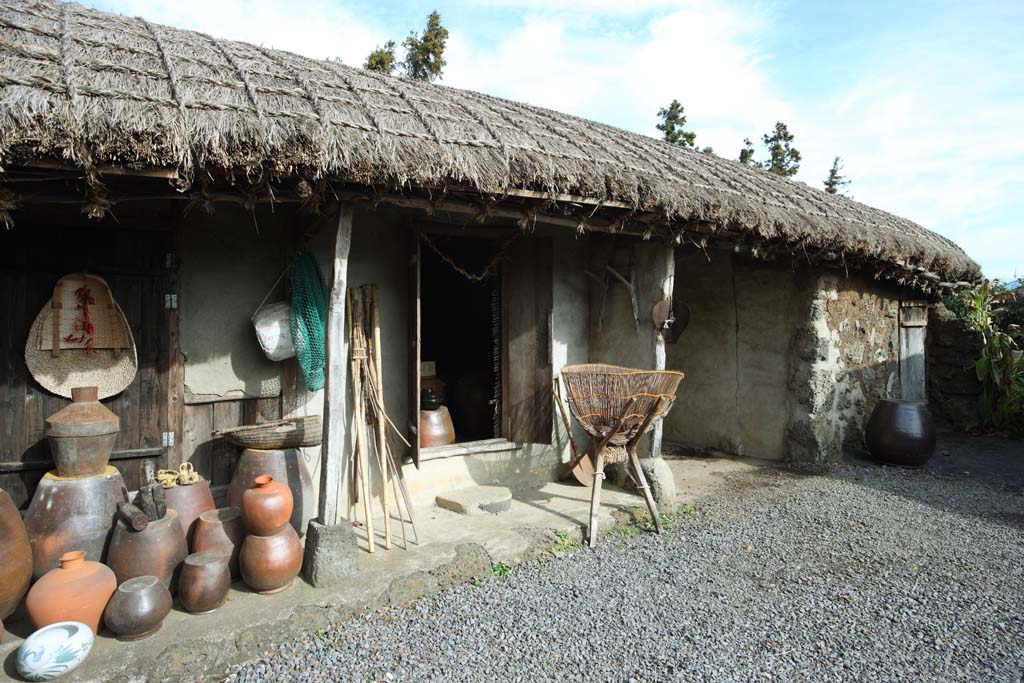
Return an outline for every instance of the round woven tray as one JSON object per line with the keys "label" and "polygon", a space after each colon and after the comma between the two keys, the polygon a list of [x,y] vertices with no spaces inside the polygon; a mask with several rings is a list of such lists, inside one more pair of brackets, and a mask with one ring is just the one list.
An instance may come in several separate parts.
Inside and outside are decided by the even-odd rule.
{"label": "round woven tray", "polygon": [[216,438],[223,438],[241,447],[266,450],[317,446],[322,443],[322,421],[319,415],[287,419],[213,431],[212,435]]}

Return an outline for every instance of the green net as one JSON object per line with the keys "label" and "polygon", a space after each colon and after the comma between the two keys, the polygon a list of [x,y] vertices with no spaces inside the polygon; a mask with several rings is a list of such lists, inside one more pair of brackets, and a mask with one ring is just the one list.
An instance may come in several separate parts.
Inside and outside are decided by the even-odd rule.
{"label": "green net", "polygon": [[289,319],[292,338],[297,360],[303,374],[308,391],[316,391],[323,388],[325,381],[325,352],[326,298],[320,270],[315,258],[307,252],[299,256],[292,270],[291,287],[292,295]]}

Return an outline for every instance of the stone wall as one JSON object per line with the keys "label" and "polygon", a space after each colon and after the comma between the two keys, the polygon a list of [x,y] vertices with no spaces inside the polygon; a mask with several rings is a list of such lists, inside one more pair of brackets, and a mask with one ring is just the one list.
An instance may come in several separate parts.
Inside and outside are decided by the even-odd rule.
{"label": "stone wall", "polygon": [[790,422],[787,429],[787,461],[797,469],[816,471],[828,469],[840,460],[845,450],[859,449],[863,442],[863,427],[879,398],[899,397],[899,292],[862,278],[821,275],[816,280],[804,325],[797,331],[791,351],[791,397],[793,402]]}
{"label": "stone wall", "polygon": [[928,335],[926,339],[927,382],[928,400],[931,411],[936,418],[944,419],[961,428],[977,423],[981,386],[970,366],[979,358],[983,344],[980,333],[970,329],[940,302],[929,311]]}

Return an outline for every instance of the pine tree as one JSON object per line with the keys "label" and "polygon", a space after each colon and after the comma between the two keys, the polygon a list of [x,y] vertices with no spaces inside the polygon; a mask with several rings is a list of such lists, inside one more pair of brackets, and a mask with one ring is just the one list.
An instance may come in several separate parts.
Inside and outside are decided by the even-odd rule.
{"label": "pine tree", "polygon": [[402,44],[406,51],[405,59],[402,65],[407,77],[417,80],[433,81],[440,77],[446,64],[443,55],[449,33],[447,29],[442,26],[440,14],[436,10],[428,16],[426,27],[420,36],[412,31]]}
{"label": "pine tree", "polygon": [[372,51],[368,56],[363,66],[364,69],[370,70],[387,75],[391,75],[396,67],[396,60],[395,51],[396,45],[393,40],[389,40],[383,46],[379,46]]}
{"label": "pine tree", "polygon": [[753,159],[755,151],[752,143],[749,138],[745,138],[744,141],[743,147],[740,152],[738,159],[740,163],[749,166],[757,166],[758,164]]}
{"label": "pine tree", "polygon": [[675,98],[668,107],[659,109],[658,116],[662,119],[662,123],[657,124],[656,128],[663,132],[664,141],[684,147],[694,148],[696,133],[683,130],[686,123],[684,108]]}
{"label": "pine tree", "polygon": [[771,172],[781,176],[787,177],[795,175],[798,171],[801,158],[800,152],[791,145],[795,137],[788,130],[786,124],[778,121],[773,131],[763,136],[763,140],[769,155],[769,159],[762,163],[762,167]]}
{"label": "pine tree", "polygon": [[837,156],[834,161],[827,177],[824,182],[824,188],[827,193],[832,194],[846,194],[842,191],[852,182],[847,177],[841,174],[843,167],[841,157]]}

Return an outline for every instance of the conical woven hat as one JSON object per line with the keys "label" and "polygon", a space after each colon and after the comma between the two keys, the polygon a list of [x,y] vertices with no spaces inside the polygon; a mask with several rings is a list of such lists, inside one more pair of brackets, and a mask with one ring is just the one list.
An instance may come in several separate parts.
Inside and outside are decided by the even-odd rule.
{"label": "conical woven hat", "polygon": [[[37,316],[31,327],[26,344],[26,363],[34,379],[46,390],[70,399],[72,388],[94,386],[99,388],[99,398],[106,398],[121,392],[132,383],[138,369],[136,346],[124,313],[114,300],[104,279],[90,274],[73,274],[61,278],[55,287],[54,294]],[[77,293],[81,287],[88,287],[90,298],[89,312],[94,332],[85,339],[76,325],[82,321],[81,309],[76,307]],[[55,311],[58,319],[56,333],[54,329]],[[53,350],[55,343],[59,351]],[[60,305],[54,306],[55,299]]]}

